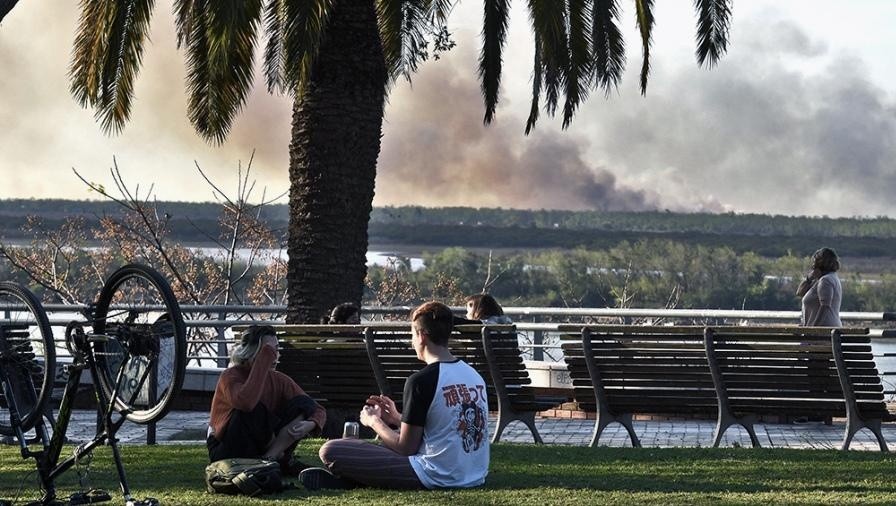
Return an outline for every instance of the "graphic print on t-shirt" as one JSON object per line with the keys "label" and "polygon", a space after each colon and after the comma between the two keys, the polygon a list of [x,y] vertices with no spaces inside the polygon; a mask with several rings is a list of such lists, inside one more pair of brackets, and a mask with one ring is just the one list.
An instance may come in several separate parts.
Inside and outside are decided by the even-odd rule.
{"label": "graphic print on t-shirt", "polygon": [[456,429],[461,439],[463,448],[466,453],[478,450],[485,439],[487,419],[486,415],[481,407],[480,399],[485,399],[484,385],[480,385],[470,388],[464,384],[456,384],[443,387],[443,391],[446,407],[451,408],[459,405],[459,410],[455,411],[458,415]]}

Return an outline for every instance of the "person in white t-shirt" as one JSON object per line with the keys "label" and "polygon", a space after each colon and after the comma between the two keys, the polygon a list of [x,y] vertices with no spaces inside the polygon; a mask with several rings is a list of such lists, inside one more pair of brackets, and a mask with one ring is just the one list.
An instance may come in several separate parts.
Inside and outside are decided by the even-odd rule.
{"label": "person in white t-shirt", "polygon": [[403,412],[399,412],[391,398],[381,395],[372,395],[359,414],[361,423],[373,429],[380,438],[380,445],[356,439],[331,440],[324,444],[318,453],[326,468],[310,468],[301,472],[300,479],[306,489],[335,488],[349,488],[360,486],[401,489],[465,488],[483,485],[488,471],[490,452],[488,430],[488,407],[486,383],[471,366],[451,355],[448,345],[453,326],[453,315],[448,307],[438,302],[427,302],[412,312],[412,344],[420,360],[426,363],[425,367],[408,378],[405,385]]}

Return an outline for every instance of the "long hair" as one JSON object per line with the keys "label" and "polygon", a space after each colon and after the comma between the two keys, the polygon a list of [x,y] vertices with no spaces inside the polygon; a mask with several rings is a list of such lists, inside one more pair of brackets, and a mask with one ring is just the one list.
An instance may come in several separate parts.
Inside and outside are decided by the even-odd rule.
{"label": "long hair", "polygon": [[485,320],[491,317],[504,315],[504,313],[502,308],[495,298],[489,294],[476,294],[467,298],[466,302],[472,303],[472,315],[473,319],[481,320]]}

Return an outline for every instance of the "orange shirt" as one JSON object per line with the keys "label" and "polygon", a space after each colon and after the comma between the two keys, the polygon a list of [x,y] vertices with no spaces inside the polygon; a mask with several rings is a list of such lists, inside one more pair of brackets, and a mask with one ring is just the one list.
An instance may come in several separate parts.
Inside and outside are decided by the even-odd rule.
{"label": "orange shirt", "polygon": [[[250,412],[260,402],[271,412],[275,412],[286,402],[297,396],[306,393],[288,376],[272,369],[276,355],[274,350],[269,346],[261,346],[251,367],[245,364],[226,368],[219,378],[211,404],[210,425],[213,434],[220,439],[228,424],[233,410]],[[326,421],[326,410],[318,404],[317,408],[309,419],[316,424],[319,431]]]}

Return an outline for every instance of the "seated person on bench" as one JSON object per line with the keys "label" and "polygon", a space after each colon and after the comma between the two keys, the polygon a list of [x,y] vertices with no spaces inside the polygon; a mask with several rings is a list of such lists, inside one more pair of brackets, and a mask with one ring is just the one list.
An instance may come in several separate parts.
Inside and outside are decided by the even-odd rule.
{"label": "seated person on bench", "polygon": [[308,396],[290,377],[275,370],[279,356],[276,333],[272,327],[254,325],[243,331],[240,342],[232,351],[230,365],[220,376],[212,400],[207,444],[210,461],[232,458],[261,458],[278,461],[284,473],[293,475],[305,467],[291,458],[298,441],[313,431],[321,430],[326,420],[326,410]]}
{"label": "seated person on bench", "polygon": [[[310,468],[301,472],[300,479],[306,489],[335,488],[349,488],[363,486],[397,489],[421,489],[473,487],[484,483],[489,463],[488,406],[485,381],[472,367],[453,356],[448,347],[453,325],[453,316],[449,307],[437,302],[427,302],[412,312],[412,344],[418,359],[428,364],[407,379],[404,389],[404,410],[401,414],[388,396],[375,395],[370,397],[360,414],[361,423],[373,429],[382,441],[380,445],[356,439],[341,439],[328,441],[320,448],[320,456],[326,468]],[[398,433],[391,427],[400,426]]]}

